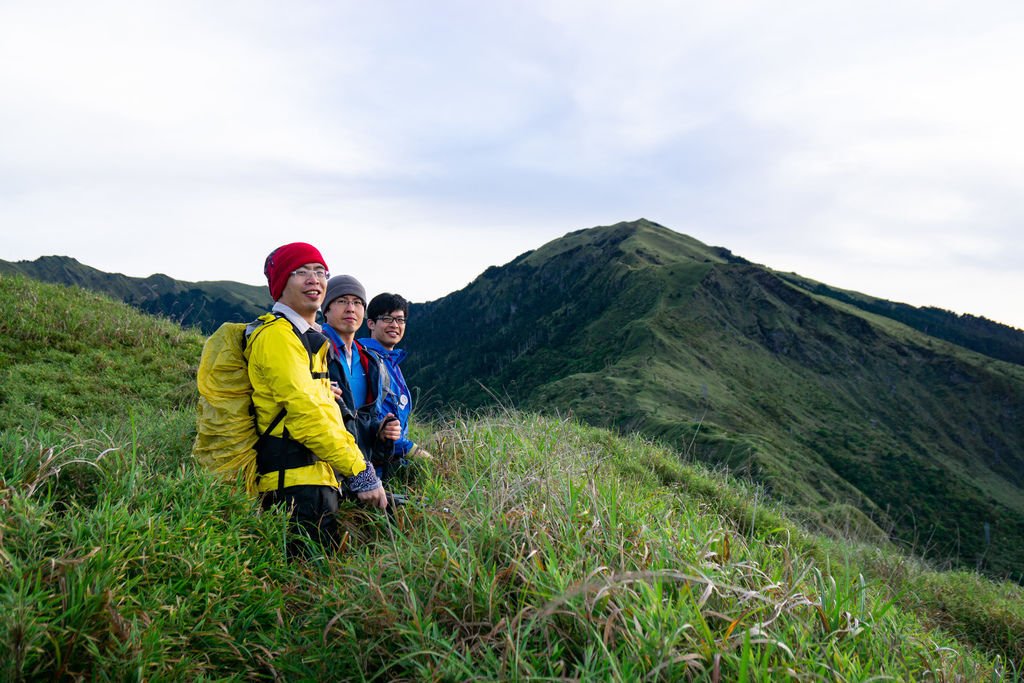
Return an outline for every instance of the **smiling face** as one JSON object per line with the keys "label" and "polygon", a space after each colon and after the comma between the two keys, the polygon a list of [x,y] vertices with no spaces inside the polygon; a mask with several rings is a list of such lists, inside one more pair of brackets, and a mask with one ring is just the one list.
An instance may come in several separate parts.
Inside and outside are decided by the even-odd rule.
{"label": "smiling face", "polygon": [[348,294],[332,299],[324,313],[327,322],[341,337],[347,345],[351,344],[356,332],[362,324],[365,311],[364,303],[355,295]]}
{"label": "smiling face", "polygon": [[308,263],[295,270],[304,270],[308,272],[304,278],[296,275],[290,275],[281,296],[278,301],[288,306],[310,323],[315,322],[316,316],[326,292],[326,278],[319,278],[314,271],[324,272],[324,265],[317,263]]}
{"label": "smiling face", "polygon": [[[372,337],[388,350],[392,349],[402,340],[406,328],[405,323],[405,313],[400,308],[380,316],[375,320],[371,319],[367,321]],[[391,319],[389,322],[381,318]]]}

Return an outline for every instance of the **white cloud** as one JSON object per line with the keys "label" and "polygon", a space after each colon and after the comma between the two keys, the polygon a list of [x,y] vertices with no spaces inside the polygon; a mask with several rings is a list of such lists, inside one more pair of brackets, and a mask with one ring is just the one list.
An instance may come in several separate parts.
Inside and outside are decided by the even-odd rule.
{"label": "white cloud", "polygon": [[0,92],[4,127],[16,134],[5,137],[2,148],[19,170],[40,173],[134,174],[140,169],[160,175],[161,168],[176,167],[175,173],[204,173],[208,164],[237,174],[246,163],[290,165],[326,171],[373,172],[380,154],[371,144],[316,107],[316,89],[295,76],[306,66],[299,51],[271,52],[257,42],[268,37],[242,34],[223,17],[210,13],[204,3],[68,3],[55,12],[52,5],[36,4],[4,9],[0,57],[4,87]]}
{"label": "white cloud", "polygon": [[395,288],[418,300],[444,295],[485,269],[571,230],[645,216],[767,265],[887,298],[981,313],[1024,327],[1024,309],[1006,293],[1024,290],[1024,252],[1017,237],[1024,215],[1019,199],[1024,181],[1024,93],[1019,89],[1024,9],[1019,3],[875,2],[524,2],[506,6],[449,0],[433,3],[287,2],[97,2],[4,3],[0,12],[0,258],[33,258],[43,253],[66,253],[105,270],[204,279],[214,275],[258,283],[261,258],[278,243],[293,239],[319,241],[372,289],[372,259],[360,274],[357,260],[386,247],[402,267],[381,268]]}

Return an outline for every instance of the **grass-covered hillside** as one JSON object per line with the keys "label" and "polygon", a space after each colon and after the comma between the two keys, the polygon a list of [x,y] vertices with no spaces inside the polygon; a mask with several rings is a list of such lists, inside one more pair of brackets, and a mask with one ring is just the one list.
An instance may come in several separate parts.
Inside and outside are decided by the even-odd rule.
{"label": "grass-covered hillside", "polygon": [[[407,373],[412,384],[425,388],[422,404],[476,408],[498,402],[552,414],[572,414],[594,425],[642,433],[762,484],[822,529],[857,530],[866,539],[889,535],[941,561],[1024,580],[1024,367],[956,345],[812,288],[810,282],[775,272],[645,220],[574,232],[484,273],[465,289],[411,311]],[[1001,327],[1004,348],[1024,348],[1024,333]],[[955,328],[971,337],[970,325],[946,321],[946,333]],[[979,349],[986,337],[974,334]]]}
{"label": "grass-covered hillside", "polygon": [[187,328],[198,327],[209,334],[226,320],[246,322],[258,316],[271,303],[267,288],[228,281],[213,281],[193,282],[179,281],[162,274],[156,274],[143,278],[127,276],[119,273],[108,273],[83,264],[68,256],[44,256],[32,261],[7,262],[0,259],[0,274],[23,275],[45,282],[80,287],[124,301],[145,312],[172,319]]}
{"label": "grass-covered hillside", "polygon": [[[710,472],[670,449],[566,420],[512,412],[449,417],[415,429],[437,458],[400,489],[414,500],[389,518],[348,506],[341,512],[349,537],[339,556],[291,563],[283,559],[283,515],[263,513],[237,488],[196,469],[188,453],[194,432],[192,383],[202,338],[88,293],[0,275],[0,387],[0,680],[696,680],[713,681],[1020,680],[1024,663],[1024,591],[965,572],[941,573],[886,546],[869,546],[815,536],[787,517],[764,492]],[[50,386],[56,376],[68,396]]]}

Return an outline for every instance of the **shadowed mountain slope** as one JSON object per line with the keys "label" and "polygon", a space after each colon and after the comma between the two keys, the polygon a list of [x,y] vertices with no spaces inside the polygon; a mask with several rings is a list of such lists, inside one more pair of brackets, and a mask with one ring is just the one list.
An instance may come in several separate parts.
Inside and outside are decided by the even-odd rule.
{"label": "shadowed mountain slope", "polygon": [[[408,337],[408,375],[413,384],[428,389],[423,404],[477,407],[500,401],[529,409],[574,413],[592,423],[659,437],[708,462],[750,475],[822,527],[869,536],[891,533],[928,555],[1019,577],[1024,559],[1024,368],[936,338],[828,294],[831,290],[791,275],[786,277],[653,223],[644,220],[570,233],[501,267],[490,268],[463,290],[414,309]],[[1024,346],[1024,334],[998,325],[1009,350]]]}
{"label": "shadowed mountain slope", "polygon": [[64,256],[44,256],[34,261],[0,262],[0,273],[24,275],[45,282],[76,286],[107,295],[125,302],[147,313],[164,316],[173,320],[185,327],[198,327],[208,334],[225,321],[249,321],[266,311],[271,302],[266,288],[226,281],[184,282],[159,274],[139,278],[101,271]]}
{"label": "shadowed mountain slope", "polygon": [[1024,366],[1024,335],[1021,330],[970,314],[959,314],[933,307],[916,307],[905,304],[875,298],[851,291],[838,289],[791,273],[776,273],[781,277],[803,289],[855,306],[865,311],[893,319],[928,335],[951,342],[986,355]]}

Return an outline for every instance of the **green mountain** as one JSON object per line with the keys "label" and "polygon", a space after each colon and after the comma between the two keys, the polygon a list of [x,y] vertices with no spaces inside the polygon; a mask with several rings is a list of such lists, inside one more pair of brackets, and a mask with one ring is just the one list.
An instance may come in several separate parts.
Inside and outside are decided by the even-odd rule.
{"label": "green mountain", "polygon": [[755,487],[681,458],[679,451],[564,419],[503,411],[414,424],[414,437],[437,456],[394,489],[412,500],[389,516],[345,503],[338,512],[347,543],[339,555],[289,563],[284,552],[285,515],[279,510],[264,511],[233,482],[225,482],[198,468],[188,453],[195,434],[195,373],[203,336],[93,292],[0,274],[0,606],[0,681],[74,680],[457,680],[942,681],[1019,680],[1024,667],[1024,589],[1014,584],[987,580],[972,571],[940,572],[884,543],[865,545],[813,534]]}
{"label": "green mountain", "polygon": [[45,256],[33,261],[8,262],[0,260],[0,273],[20,274],[45,282],[75,286],[105,294],[129,304],[147,313],[167,317],[185,327],[197,327],[207,333],[213,332],[224,321],[249,321],[266,311],[271,303],[266,288],[227,281],[188,282],[175,280],[165,275],[156,274],[143,278],[107,273],[82,264],[73,258],[61,256]]}
{"label": "green mountain", "polygon": [[[1024,348],[1024,333],[978,319],[942,318],[943,336],[968,340],[977,352],[922,332],[931,311],[915,311],[777,272],[643,220],[574,232],[499,267],[490,268],[463,290],[414,309],[408,335],[407,377],[424,391],[420,405],[480,407],[497,403],[556,414],[570,413],[591,423],[654,437],[706,462],[756,480],[817,527],[869,537],[893,536],[934,558],[1021,579],[1024,566],[1024,384],[1024,367],[1013,362]],[[979,352],[989,343],[997,349],[990,356]]]}

